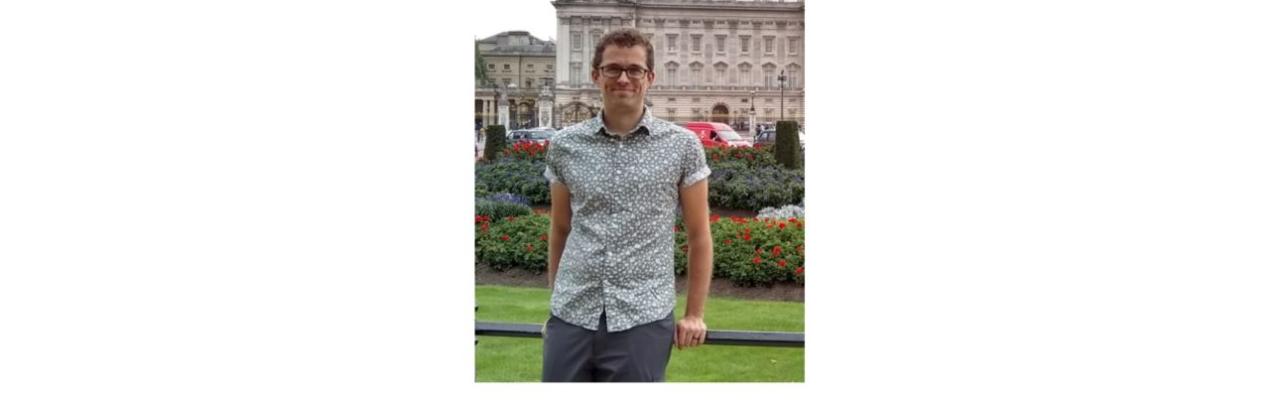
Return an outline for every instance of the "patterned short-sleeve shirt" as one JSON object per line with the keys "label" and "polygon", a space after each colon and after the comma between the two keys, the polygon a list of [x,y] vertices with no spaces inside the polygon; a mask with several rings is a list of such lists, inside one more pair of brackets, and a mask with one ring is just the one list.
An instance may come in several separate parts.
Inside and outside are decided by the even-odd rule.
{"label": "patterned short-sleeve shirt", "polygon": [[662,319],[673,312],[676,304],[674,281],[674,224],[681,190],[711,175],[701,143],[691,131],[670,122],[655,118],[646,110],[638,126],[625,135],[613,135],[605,128],[601,114],[584,122],[567,127],[554,135],[548,148],[545,175],[552,183],[564,183],[570,192],[572,215],[570,232],[560,259],[551,299],[551,313],[566,322],[591,330],[597,330],[600,315],[608,311],[607,332],[618,332]]}

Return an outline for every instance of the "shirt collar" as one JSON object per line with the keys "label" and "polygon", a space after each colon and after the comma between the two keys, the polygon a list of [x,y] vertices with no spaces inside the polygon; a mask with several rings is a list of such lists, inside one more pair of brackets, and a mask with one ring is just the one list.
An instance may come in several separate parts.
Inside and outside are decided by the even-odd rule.
{"label": "shirt collar", "polygon": [[592,129],[596,130],[594,135],[602,136],[612,138],[617,138],[624,139],[632,135],[638,136],[645,135],[650,135],[654,125],[654,120],[651,113],[646,105],[643,109],[642,115],[639,122],[635,128],[627,132],[623,135],[614,135],[608,132],[607,127],[605,126],[603,117],[604,113],[603,108],[593,119]]}

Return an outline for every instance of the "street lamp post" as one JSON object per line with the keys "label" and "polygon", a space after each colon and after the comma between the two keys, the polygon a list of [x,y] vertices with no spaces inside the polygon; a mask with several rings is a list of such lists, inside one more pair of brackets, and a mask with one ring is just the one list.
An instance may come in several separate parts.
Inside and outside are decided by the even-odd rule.
{"label": "street lamp post", "polygon": [[778,78],[779,82],[780,94],[780,110],[779,115],[780,120],[785,119],[785,78],[786,80],[785,69],[780,72]]}
{"label": "street lamp post", "polygon": [[757,137],[756,127],[756,111],[754,102],[756,91],[754,87],[750,93],[751,97],[751,104],[749,112],[750,116],[750,132],[752,136],[753,140]]}

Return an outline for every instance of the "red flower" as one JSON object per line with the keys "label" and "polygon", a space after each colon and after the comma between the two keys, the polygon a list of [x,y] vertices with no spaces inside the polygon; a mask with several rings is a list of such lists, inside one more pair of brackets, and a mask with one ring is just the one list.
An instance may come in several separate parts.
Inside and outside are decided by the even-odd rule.
{"label": "red flower", "polygon": [[751,235],[748,233],[747,233],[742,236],[743,240],[748,241],[752,240],[751,239]]}
{"label": "red flower", "polygon": [[514,220],[516,218],[513,216],[507,216],[504,220],[509,222]]}
{"label": "red flower", "polygon": [[546,241],[547,239],[547,235],[543,234],[544,235],[540,235],[539,238],[540,241]]}
{"label": "red flower", "polygon": [[795,273],[798,275],[803,275],[804,271],[804,270],[803,266],[796,268]]}
{"label": "red flower", "polygon": [[748,159],[749,160],[754,160],[754,156],[751,154],[750,153],[746,154],[746,156]]}
{"label": "red flower", "polygon": [[729,239],[727,238],[722,242],[726,245],[731,245],[732,243],[732,239]]}
{"label": "red flower", "polygon": [[762,250],[760,248],[756,248],[754,253],[758,255],[762,253]]}
{"label": "red flower", "polygon": [[679,232],[680,230],[678,224],[677,226],[673,226],[673,232]]}
{"label": "red flower", "polygon": [[489,222],[485,221],[486,222],[482,222],[481,228],[482,232],[487,233],[487,232],[489,228]]}
{"label": "red flower", "polygon": [[775,245],[775,246],[772,250],[772,254],[774,257],[778,257],[782,252],[782,248],[779,246]]}
{"label": "red flower", "polygon": [[797,219],[793,217],[792,217],[788,219],[788,222],[795,223],[797,222]]}
{"label": "red flower", "polygon": [[757,256],[752,260],[753,264],[757,264],[761,263],[762,259],[758,256]]}
{"label": "red flower", "polygon": [[786,261],[785,259],[781,259],[777,261],[779,267],[786,267]]}
{"label": "red flower", "polygon": [[802,244],[800,245],[798,245],[796,249],[797,251],[798,252],[802,254],[804,253],[804,245]]}
{"label": "red flower", "polygon": [[752,232],[751,231],[750,228],[744,228],[744,233],[748,235]]}
{"label": "red flower", "polygon": [[714,223],[719,221],[720,220],[720,216],[716,214],[712,214],[710,217],[710,222]]}
{"label": "red flower", "polygon": [[489,217],[485,215],[476,215],[475,217],[475,221],[476,223],[487,222],[489,221]]}
{"label": "red flower", "polygon": [[533,250],[533,245],[531,244],[526,244],[526,251],[528,252],[532,252]]}
{"label": "red flower", "polygon": [[510,239],[508,235],[503,235],[500,239],[503,241],[508,241]]}
{"label": "red flower", "polygon": [[786,228],[786,223],[779,223],[778,225],[778,229],[781,230]]}

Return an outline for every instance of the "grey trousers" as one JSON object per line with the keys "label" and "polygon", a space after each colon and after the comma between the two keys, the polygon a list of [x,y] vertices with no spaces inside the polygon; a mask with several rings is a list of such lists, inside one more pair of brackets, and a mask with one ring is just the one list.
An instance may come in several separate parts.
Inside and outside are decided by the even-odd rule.
{"label": "grey trousers", "polygon": [[665,373],[673,345],[675,331],[673,314],[669,314],[666,318],[619,332],[609,333],[606,326],[606,315],[602,313],[597,332],[565,322],[554,316],[549,317],[544,335],[542,382],[661,382],[665,380]]}

